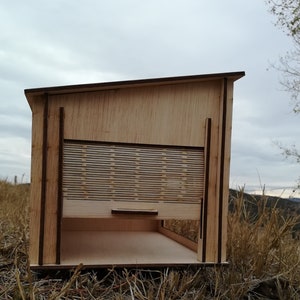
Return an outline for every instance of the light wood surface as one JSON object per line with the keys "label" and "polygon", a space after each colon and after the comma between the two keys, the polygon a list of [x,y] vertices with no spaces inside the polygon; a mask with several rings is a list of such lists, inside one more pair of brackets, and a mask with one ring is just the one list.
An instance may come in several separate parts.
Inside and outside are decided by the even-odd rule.
{"label": "light wood surface", "polygon": [[[132,202],[104,201],[93,201],[87,200],[83,201],[73,200],[68,200],[64,201],[63,210],[63,217],[74,218],[117,218],[115,219],[122,218],[122,215],[113,215],[111,212],[112,209],[122,209],[126,210],[135,209],[156,210],[158,211],[158,215],[141,216],[133,214],[131,216],[132,218],[163,219],[186,219],[195,220],[199,219],[200,211],[200,204],[168,203],[153,203],[142,202],[140,203]],[[124,218],[128,218],[127,214]]]}
{"label": "light wood surface", "polygon": [[50,95],[51,102],[58,107],[63,106],[65,110],[65,138],[83,140],[149,144],[193,146],[203,146],[205,134],[205,118],[214,115],[219,105],[220,89],[221,80],[198,83],[189,83],[174,85],[125,89],[73,94]]}
{"label": "light wood surface", "polygon": [[57,226],[57,198],[58,184],[57,186],[58,178],[58,169],[59,137],[59,108],[55,107],[49,100],[48,130],[48,137],[47,160],[47,183],[46,187],[47,191],[46,198],[46,205],[44,241],[44,263],[54,263],[56,260],[56,248]]}
{"label": "light wood surface", "polygon": [[223,206],[222,211],[223,209],[222,230],[223,230],[221,247],[222,251],[221,256],[221,261],[225,262],[227,259],[226,247],[227,243],[227,222],[228,208],[229,188],[230,166],[231,144],[232,123],[233,105],[233,81],[228,79],[227,90],[227,110],[226,125],[225,148],[224,174],[223,183]]}
{"label": "light wood surface", "polygon": [[159,221],[155,220],[141,219],[127,219],[123,218],[115,219],[83,218],[62,218],[62,230],[69,231],[157,231],[159,226]]}
{"label": "light wood surface", "polygon": [[75,265],[82,263],[85,265],[121,265],[160,264],[191,264],[198,263],[195,252],[181,245],[169,238],[157,232],[144,232],[96,231],[87,232],[83,231],[62,231],[62,240],[61,265]]}
{"label": "light wood surface", "polygon": [[197,243],[194,242],[188,239],[183,236],[176,233],[162,226],[160,226],[158,230],[160,233],[166,236],[184,246],[190,249],[195,252],[197,252]]}
{"label": "light wood surface", "polygon": [[65,142],[64,148],[63,187],[64,200],[77,200],[114,201],[161,202],[172,202],[199,203],[203,196],[204,180],[204,152],[202,148],[160,146],[132,144],[77,142],[71,140]]}
{"label": "light wood surface", "polygon": [[32,146],[31,169],[31,175],[30,198],[30,216],[29,218],[30,222],[29,227],[30,231],[29,252],[29,259],[32,264],[37,264],[39,255],[39,243],[40,225],[41,203],[41,191],[42,169],[42,154],[43,132],[42,128],[43,122],[43,111],[44,105],[42,97],[38,97],[31,103],[32,115]]}
{"label": "light wood surface", "polygon": [[[77,264],[78,260],[84,260],[89,264],[121,264],[125,260],[131,264],[136,262],[189,263],[197,261],[195,251],[192,256],[186,252],[187,248],[156,232],[159,220],[178,219],[203,220],[202,198],[206,198],[205,207],[206,217],[205,244],[198,233],[198,263],[205,256],[203,263],[217,262],[220,257],[222,262],[226,261],[227,213],[233,85],[233,81],[244,75],[238,73],[225,76],[192,77],[188,78],[121,83],[108,85],[91,85],[62,88],[39,89],[25,92],[33,113],[30,215],[30,262],[33,266],[38,263],[40,233],[44,239],[44,249],[43,262],[48,265],[55,264],[57,245],[57,200],[59,179],[58,175],[59,165],[59,108],[64,107],[64,131],[65,145],[72,140],[89,142],[123,144],[128,143],[159,147],[166,150],[169,146],[194,147],[201,150],[200,165],[193,158],[186,169],[186,153],[176,154],[162,151],[159,157],[155,156],[153,149],[141,158],[146,162],[142,173],[140,153],[135,149],[133,153],[123,148],[121,160],[115,159],[119,154],[118,149],[107,154],[107,147],[102,152],[93,146],[92,152],[65,148],[64,169],[62,255],[63,264]],[[43,143],[43,93],[49,92],[47,154],[47,170],[46,179],[43,183],[46,188],[44,233],[40,231]],[[125,247],[124,253],[118,257],[117,249],[111,258],[104,256],[99,259],[99,248],[107,251],[101,241],[102,237],[114,249]],[[206,121],[209,117],[211,121],[211,145],[209,156],[206,150]],[[112,214],[113,210],[118,211],[157,211],[157,215]],[[129,253],[132,245],[137,249],[137,257]],[[140,241],[145,242],[145,246],[150,247],[151,251],[139,245]],[[209,166],[209,178],[205,178],[205,171]],[[99,165],[98,154],[105,158]],[[225,99],[227,108],[226,115],[223,107]],[[131,231],[135,229],[139,231],[138,236]],[[171,172],[165,172],[168,163]],[[141,235],[141,230],[146,230],[147,234]],[[161,243],[161,253],[156,249]],[[203,193],[207,182],[207,194]],[[95,226],[96,230],[91,230],[92,222]],[[174,250],[174,258],[168,253]],[[177,239],[175,235],[169,234],[172,238]],[[178,250],[184,248],[184,254]],[[149,258],[152,250],[153,258]],[[115,189],[116,185],[122,189]]]}

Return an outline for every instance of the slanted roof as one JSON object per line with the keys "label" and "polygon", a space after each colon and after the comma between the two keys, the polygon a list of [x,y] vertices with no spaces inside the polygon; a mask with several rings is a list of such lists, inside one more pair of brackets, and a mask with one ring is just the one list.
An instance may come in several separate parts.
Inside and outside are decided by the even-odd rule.
{"label": "slanted roof", "polygon": [[154,78],[148,79],[144,79],[120,81],[97,83],[83,84],[71,85],[48,87],[35,88],[29,89],[25,89],[25,95],[29,103],[30,103],[33,98],[45,94],[54,95],[61,94],[65,94],[81,92],[106,90],[137,87],[148,86],[167,85],[172,84],[194,82],[200,81],[215,80],[226,78],[230,79],[234,81],[246,75],[244,71],[238,71],[240,72],[217,73],[209,74],[195,75],[172,77]]}

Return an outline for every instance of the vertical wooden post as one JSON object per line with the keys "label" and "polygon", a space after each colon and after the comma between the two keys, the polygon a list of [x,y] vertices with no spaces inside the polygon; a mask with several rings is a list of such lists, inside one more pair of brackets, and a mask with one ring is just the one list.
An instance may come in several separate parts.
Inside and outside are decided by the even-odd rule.
{"label": "vertical wooden post", "polygon": [[221,144],[220,163],[219,186],[219,196],[218,229],[218,263],[222,263],[222,247],[223,241],[222,243],[223,235],[223,215],[224,187],[224,183],[225,161],[225,153],[226,137],[227,127],[226,129],[227,117],[227,78],[224,78],[223,83],[223,93],[222,116],[222,129]]}
{"label": "vertical wooden post", "polygon": [[64,134],[64,108],[60,106],[59,111],[59,140],[58,161],[58,179],[57,200],[57,225],[56,230],[57,228],[56,239],[56,264],[60,264],[61,256],[60,257],[61,251],[60,253],[61,243],[61,229],[62,215],[62,211],[63,199],[62,201],[63,193],[62,187],[63,183],[63,156]]}
{"label": "vertical wooden post", "polygon": [[210,166],[210,162],[211,140],[211,130],[212,124],[211,126],[212,121],[211,118],[207,118],[206,121],[206,127],[205,148],[205,185],[203,203],[203,217],[202,219],[203,223],[201,227],[202,227],[202,262],[206,262],[206,254],[207,234],[207,228],[208,206],[209,184]]}
{"label": "vertical wooden post", "polygon": [[41,200],[40,221],[39,244],[39,252],[38,263],[39,265],[43,265],[44,243],[45,218],[45,203],[46,197],[47,175],[47,150],[48,144],[47,146],[48,140],[48,95],[46,92],[45,97],[44,103],[43,120],[43,132],[42,155],[42,168],[41,191]]}

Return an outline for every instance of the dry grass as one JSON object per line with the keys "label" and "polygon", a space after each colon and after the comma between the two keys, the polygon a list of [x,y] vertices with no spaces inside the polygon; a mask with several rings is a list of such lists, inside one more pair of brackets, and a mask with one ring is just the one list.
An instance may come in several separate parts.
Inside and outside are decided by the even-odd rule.
{"label": "dry grass", "polygon": [[[25,185],[14,185],[4,181],[0,181],[0,299],[300,299],[300,241],[292,239],[291,232],[298,219],[294,217],[284,217],[279,209],[266,207],[264,199],[256,204],[258,208],[255,215],[246,209],[243,193],[239,193],[234,201],[234,210],[229,216],[228,220],[229,230],[228,243],[229,265],[220,267],[190,268],[176,270],[168,268],[156,270],[152,269],[116,269],[96,271],[92,270],[82,270],[80,265],[75,271],[55,271],[38,274],[29,270],[27,255],[28,231],[28,207],[29,187]],[[183,225],[179,223],[174,225],[178,232],[190,234],[193,230],[191,222]]]}

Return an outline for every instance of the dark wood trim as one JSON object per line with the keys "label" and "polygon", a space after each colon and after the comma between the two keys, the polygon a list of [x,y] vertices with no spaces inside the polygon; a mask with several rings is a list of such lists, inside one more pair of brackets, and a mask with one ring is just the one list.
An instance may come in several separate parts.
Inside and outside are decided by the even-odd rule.
{"label": "dark wood trim", "polygon": [[203,235],[203,231],[202,233],[203,229],[203,203],[204,201],[202,196],[201,200],[200,209],[200,219],[199,224],[200,222],[199,235],[200,239],[202,239]]}
{"label": "dark wood trim", "polygon": [[[129,264],[120,264],[116,265],[108,264],[98,265],[84,265],[82,270],[89,270],[93,271],[95,269],[109,269],[113,268],[118,270],[122,270],[124,268],[129,268],[127,269],[133,268],[134,270],[137,268],[147,268],[150,272],[154,267],[156,272],[158,267],[163,269],[168,268],[184,268],[185,271],[187,267],[189,268],[196,267],[195,271],[199,269],[199,267],[203,268],[210,267],[208,268],[222,267],[226,267],[230,264],[227,262],[219,264],[217,263],[207,263],[197,262],[195,263],[188,263],[190,264],[182,263],[153,263],[154,264],[149,263]],[[29,269],[36,271],[46,271],[55,270],[53,271],[62,270],[68,270],[75,269],[79,265],[54,265],[48,264],[50,265],[43,265],[42,267],[37,265],[31,265]]]}
{"label": "dark wood trim", "polygon": [[111,210],[111,214],[116,215],[136,215],[151,216],[158,215],[158,210],[152,209],[147,210],[145,209],[121,209],[116,208]]}
{"label": "dark wood trim", "polygon": [[61,256],[60,257],[61,249],[61,231],[62,223],[61,225],[62,220],[63,190],[63,155],[64,133],[64,107],[60,107],[59,110],[59,136],[58,169],[58,180],[57,201],[57,229],[56,250],[56,264],[60,264]]}
{"label": "dark wood trim", "polygon": [[42,154],[42,169],[41,192],[41,200],[40,217],[40,221],[39,244],[39,248],[38,263],[39,265],[43,265],[44,243],[45,218],[45,204],[46,200],[47,180],[47,150],[48,144],[47,146],[48,140],[48,94],[44,94],[44,100],[43,123],[43,131]]}
{"label": "dark wood trim", "polygon": [[218,73],[196,75],[192,75],[173,77],[154,78],[122,81],[98,83],[71,85],[64,86],[46,87],[29,89],[25,89],[25,94],[27,98],[37,95],[42,94],[46,92],[52,95],[56,95],[72,93],[86,92],[90,91],[113,90],[124,88],[128,88],[148,86],[154,86],[176,84],[209,80],[221,80],[225,77],[228,78],[232,78],[233,80],[237,80],[245,75],[245,71],[240,71],[236,72]]}
{"label": "dark wood trim", "polygon": [[82,144],[87,145],[85,144],[95,145],[99,144],[116,145],[132,147],[138,147],[136,146],[143,147],[156,147],[160,148],[163,147],[183,149],[204,149],[204,147],[200,146],[187,146],[163,144],[154,144],[134,143],[119,142],[101,141],[82,140],[72,139],[65,139],[64,141],[67,143]]}
{"label": "dark wood trim", "polygon": [[202,262],[206,262],[206,254],[207,232],[207,227],[208,201],[209,185],[210,167],[210,163],[211,141],[211,133],[212,121],[209,117],[206,121],[206,141],[205,145],[206,147],[205,152],[206,156],[205,157],[205,186],[203,202],[203,223],[201,227],[202,227],[202,249],[203,247],[202,256]]}
{"label": "dark wood trim", "polygon": [[223,228],[223,207],[224,185],[225,159],[226,137],[226,133],[227,111],[227,86],[228,82],[227,78],[224,78],[223,85],[223,102],[222,109],[223,107],[222,120],[222,125],[221,148],[220,168],[219,189],[219,210],[218,215],[219,213],[218,220],[218,263],[221,263],[222,254]]}

